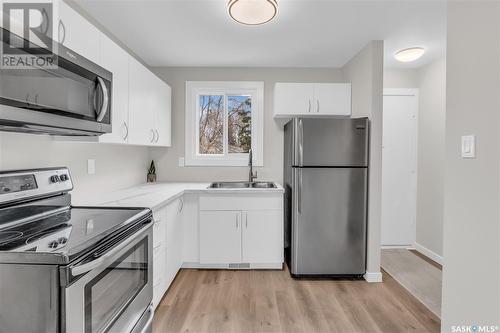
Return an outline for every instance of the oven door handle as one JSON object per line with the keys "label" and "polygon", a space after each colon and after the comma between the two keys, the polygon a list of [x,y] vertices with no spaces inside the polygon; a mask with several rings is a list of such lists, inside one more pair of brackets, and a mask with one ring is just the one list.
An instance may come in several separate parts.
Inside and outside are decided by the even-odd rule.
{"label": "oven door handle", "polygon": [[103,79],[101,77],[97,77],[98,85],[101,88],[103,96],[103,100],[101,108],[99,114],[98,112],[97,122],[101,122],[106,114],[108,110],[109,98],[108,94],[108,90]]}
{"label": "oven door handle", "polygon": [[71,274],[72,276],[76,276],[81,275],[90,271],[98,267],[105,261],[110,258],[114,257],[120,251],[128,246],[132,243],[149,228],[152,226],[149,223],[148,225],[138,231],[138,232],[128,236],[125,240],[113,247],[107,252],[101,255],[95,259],[89,262],[80,265],[74,266],[70,268]]}
{"label": "oven door handle", "polygon": [[152,305],[151,304],[148,308],[149,317],[143,327],[140,333],[146,333],[151,331],[152,324],[154,317],[154,310]]}

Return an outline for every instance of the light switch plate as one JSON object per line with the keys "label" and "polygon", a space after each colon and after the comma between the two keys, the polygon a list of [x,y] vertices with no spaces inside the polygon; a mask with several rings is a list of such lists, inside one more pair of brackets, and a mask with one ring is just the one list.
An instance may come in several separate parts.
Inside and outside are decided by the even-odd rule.
{"label": "light switch plate", "polygon": [[179,157],[178,166],[180,167],[184,167],[185,165],[185,158],[183,157]]}
{"label": "light switch plate", "polygon": [[466,159],[476,158],[476,144],[475,135],[467,135],[461,137],[461,152],[462,158],[468,158]]}
{"label": "light switch plate", "polygon": [[90,176],[91,175],[95,174],[95,159],[88,159],[87,162],[87,172]]}

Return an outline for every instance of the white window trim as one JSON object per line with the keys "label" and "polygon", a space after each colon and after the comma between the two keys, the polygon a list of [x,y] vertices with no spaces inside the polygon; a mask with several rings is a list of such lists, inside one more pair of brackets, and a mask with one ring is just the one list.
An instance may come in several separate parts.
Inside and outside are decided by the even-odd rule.
{"label": "white window trim", "polygon": [[[185,125],[185,166],[248,166],[248,154],[208,155],[201,155],[197,154],[197,140],[199,127],[197,113],[199,100],[198,96],[208,94],[216,95],[241,94],[250,94],[252,99],[252,142],[253,166],[263,166],[263,142],[264,92],[264,82],[242,81],[186,81]],[[224,119],[225,137],[227,134],[227,119]]]}

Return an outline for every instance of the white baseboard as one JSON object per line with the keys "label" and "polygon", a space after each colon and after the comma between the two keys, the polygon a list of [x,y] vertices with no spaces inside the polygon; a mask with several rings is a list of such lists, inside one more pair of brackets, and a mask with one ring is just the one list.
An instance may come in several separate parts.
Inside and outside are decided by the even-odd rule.
{"label": "white baseboard", "polygon": [[414,246],[410,245],[381,245],[381,249],[414,249]]}
{"label": "white baseboard", "polygon": [[416,250],[441,265],[443,265],[444,259],[443,261],[443,257],[439,255],[425,247],[417,243],[415,243],[415,250]]}
{"label": "white baseboard", "polygon": [[204,264],[193,262],[185,262],[182,264],[182,268],[191,269],[229,269],[231,270],[236,269],[241,270],[256,269],[283,270],[283,262],[277,263],[254,263],[240,267],[232,267],[228,264]]}
{"label": "white baseboard", "polygon": [[382,282],[382,273],[380,272],[366,272],[364,275],[364,279],[368,282],[373,283]]}

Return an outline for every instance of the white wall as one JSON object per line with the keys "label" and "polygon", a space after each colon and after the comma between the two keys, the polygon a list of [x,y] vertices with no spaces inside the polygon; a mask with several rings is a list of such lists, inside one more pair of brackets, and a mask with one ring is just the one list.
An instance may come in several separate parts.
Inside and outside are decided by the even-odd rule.
{"label": "white wall", "polygon": [[[444,248],[442,332],[450,332],[453,325],[500,325],[500,221],[499,217],[500,197],[500,76],[500,3],[496,1],[449,1],[447,12],[447,60],[445,185],[444,210]],[[462,159],[460,153],[461,135],[475,134],[477,139],[477,159]]]}
{"label": "white wall", "polygon": [[346,81],[352,83],[352,117],[359,117],[368,116],[371,120],[370,154],[368,223],[367,240],[367,280],[375,281],[381,280],[380,265],[380,236],[381,202],[382,134],[383,62],[383,41],[374,41],[369,44],[347,63],[342,69]]}
{"label": "white wall", "polygon": [[[84,143],[71,143],[55,142],[47,136],[26,134],[8,133],[0,133],[0,170],[4,170],[68,166],[74,182],[73,199],[75,203],[92,197],[96,192],[101,193],[128,187],[145,182],[147,168],[150,162],[148,148],[140,147]],[[87,175],[87,159],[96,159],[96,173],[92,175]]]}
{"label": "white wall", "polygon": [[419,84],[417,69],[384,69],[384,88],[417,88]]}
{"label": "white wall", "polygon": [[442,261],[443,225],[444,171],[445,137],[446,89],[446,60],[442,58],[418,69],[385,69],[384,74],[384,88],[419,88],[418,134],[417,181],[416,241],[416,247],[435,260]]}
{"label": "white wall", "polygon": [[152,155],[157,165],[158,180],[167,181],[206,181],[229,180],[243,180],[248,178],[248,167],[178,167],[178,160],[185,155],[184,149],[185,133],[184,119],[185,113],[185,81],[263,81],[265,85],[264,89],[264,168],[256,168],[258,175],[258,179],[270,180],[283,182],[283,126],[273,120],[273,91],[275,82],[343,82],[341,70],[337,69],[265,68],[154,68],[155,73],[172,87],[172,147],[167,149],[161,148],[152,148]]}

